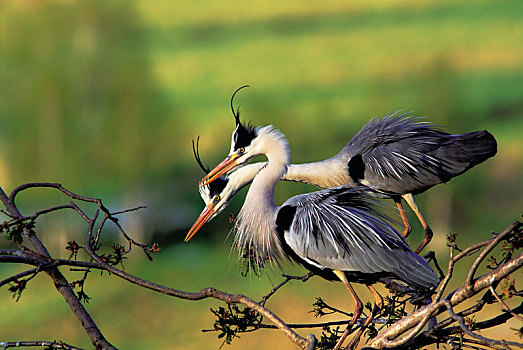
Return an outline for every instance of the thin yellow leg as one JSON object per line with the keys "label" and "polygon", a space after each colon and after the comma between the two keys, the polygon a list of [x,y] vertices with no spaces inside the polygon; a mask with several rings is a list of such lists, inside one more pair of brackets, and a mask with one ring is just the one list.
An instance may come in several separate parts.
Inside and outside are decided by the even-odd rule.
{"label": "thin yellow leg", "polygon": [[402,220],[404,226],[403,237],[407,238],[412,229],[401,203],[401,198],[396,198],[398,199],[394,199],[394,200],[399,211],[401,216]]}
{"label": "thin yellow leg", "polygon": [[353,325],[354,325],[361,314],[363,309],[363,305],[361,301],[348,281],[346,277],[344,272],[339,270],[333,270],[337,276],[344,284],[353,299],[355,306],[354,312],[350,322],[340,338],[337,343],[333,350],[339,350],[349,333]]}
{"label": "thin yellow leg", "polygon": [[379,310],[381,310],[383,307],[383,299],[382,297],[372,285],[367,285],[367,287],[371,292],[373,295],[375,302],[375,303]]}
{"label": "thin yellow leg", "polygon": [[415,213],[424,228],[425,234],[424,238],[420,245],[416,250],[415,253],[418,254],[422,251],[425,246],[430,242],[433,236],[433,232],[432,231],[426,222],[418,208],[416,203],[412,194],[408,194],[402,195],[402,196],[412,209]]}
{"label": "thin yellow leg", "polygon": [[352,349],[356,348],[363,333],[367,327],[372,321],[375,315],[379,313],[379,312],[383,307],[383,298],[372,285],[367,285],[367,287],[370,291],[374,297],[375,305],[371,313],[362,326],[356,333],[351,340],[345,349]]}

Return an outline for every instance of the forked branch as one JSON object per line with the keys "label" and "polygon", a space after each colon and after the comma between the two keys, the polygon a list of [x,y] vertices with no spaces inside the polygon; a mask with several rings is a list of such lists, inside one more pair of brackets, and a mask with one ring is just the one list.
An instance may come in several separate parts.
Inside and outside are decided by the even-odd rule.
{"label": "forked branch", "polygon": [[[105,338],[81,302],[81,295],[74,292],[73,287],[82,285],[91,270],[103,270],[129,282],[156,292],[182,299],[194,301],[211,298],[230,304],[242,304],[270,321],[273,325],[259,323],[257,328],[278,328],[297,346],[304,349],[327,349],[339,336],[336,330],[332,331],[328,327],[347,324],[348,320],[306,324],[287,324],[281,318],[265,307],[266,301],[292,279],[308,280],[310,274],[302,277],[286,276],[284,281],[276,286],[258,302],[244,295],[226,293],[210,287],[194,292],[186,292],[145,280],[129,273],[120,268],[127,253],[134,247],[142,249],[151,261],[153,253],[159,251],[158,246],[136,242],[121,226],[116,215],[127,213],[143,208],[139,207],[115,212],[108,211],[100,199],[77,195],[57,183],[31,183],[17,187],[9,196],[0,188],[0,199],[6,209],[1,212],[9,218],[0,227],[3,232],[16,231],[20,236],[14,236],[18,241],[18,249],[0,249],[0,263],[28,264],[31,268],[0,280],[0,287],[8,284],[19,297],[29,280],[40,273],[45,273],[52,279],[57,289],[80,321],[95,347],[106,349],[114,348]],[[485,338],[474,331],[500,325],[512,318],[522,319],[523,303],[511,309],[506,302],[507,298],[523,296],[522,292],[516,290],[514,281],[499,294],[495,291],[502,281],[523,266],[522,240],[523,223],[515,222],[500,233],[485,241],[460,250],[456,246],[454,236],[450,242],[450,256],[448,268],[430,303],[407,315],[406,309],[408,301],[415,303],[414,299],[408,296],[408,288],[395,286],[396,295],[389,299],[387,312],[377,316],[369,326],[369,334],[373,334],[367,345],[373,348],[407,348],[424,346],[448,340],[455,335],[458,328],[463,335],[463,344],[476,348],[483,346],[495,348],[523,347],[520,343]],[[70,259],[54,259],[33,230],[34,223],[39,217],[61,210],[73,210],[88,224],[84,245],[71,241],[67,248],[71,253]],[[69,203],[41,210],[29,216],[22,215],[14,202],[21,191],[41,187],[58,190],[70,199]],[[103,230],[107,223],[113,224],[128,243],[126,247],[114,244],[112,253],[102,253],[100,241]],[[463,257],[477,255],[470,267],[463,284],[452,292],[446,292],[449,282],[453,277],[454,267]],[[481,311],[484,304],[500,302],[500,314],[488,320],[471,323],[469,317]],[[58,269],[64,265],[83,272],[83,279],[70,283]],[[311,334],[305,339],[292,329],[322,327],[324,331],[320,342]],[[488,266],[491,270],[477,277],[479,268],[503,242],[502,257],[498,260],[492,258]],[[456,313],[453,308],[483,291],[483,297],[471,307]],[[86,202],[96,205],[96,212],[91,218],[78,206],[77,202]],[[72,346],[58,342],[25,342],[28,347],[38,343],[56,348],[76,349]],[[82,261],[76,257],[80,250],[87,252],[87,260]],[[351,315],[331,307],[331,310],[344,318]],[[447,318],[431,323],[435,316],[447,313]],[[13,347],[12,343],[0,343],[0,347]],[[360,319],[356,324],[355,330],[366,320]],[[28,242],[30,246],[22,244],[22,240]],[[429,322],[430,328],[423,331]]]}

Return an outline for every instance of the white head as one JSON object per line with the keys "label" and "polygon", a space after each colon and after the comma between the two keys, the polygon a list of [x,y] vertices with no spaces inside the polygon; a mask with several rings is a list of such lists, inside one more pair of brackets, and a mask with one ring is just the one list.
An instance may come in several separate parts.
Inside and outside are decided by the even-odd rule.
{"label": "white head", "polygon": [[[266,163],[254,163],[239,168],[228,176],[220,176],[212,182],[199,187],[200,194],[205,204],[205,208],[200,215],[191,228],[185,239],[187,241],[194,236],[199,229],[207,222],[211,220],[227,207],[228,204],[238,191],[252,181],[260,169],[264,167]],[[208,169],[204,167],[200,160],[198,152],[194,150],[195,156],[198,162],[204,171],[208,173]]]}
{"label": "white head", "polygon": [[[232,107],[232,98],[231,101],[231,106],[236,123],[236,127],[232,134],[230,151],[227,157],[213,169],[203,178],[200,184],[202,186],[214,181],[222,175],[227,173],[239,166],[246,163],[254,157],[263,154],[269,154],[271,149],[276,146],[285,150],[284,161],[289,161],[288,157],[289,151],[284,135],[280,133],[277,129],[270,125],[256,128],[249,124],[244,124],[240,122],[239,112],[239,108],[235,111]],[[233,98],[236,93],[240,88],[233,94]]]}

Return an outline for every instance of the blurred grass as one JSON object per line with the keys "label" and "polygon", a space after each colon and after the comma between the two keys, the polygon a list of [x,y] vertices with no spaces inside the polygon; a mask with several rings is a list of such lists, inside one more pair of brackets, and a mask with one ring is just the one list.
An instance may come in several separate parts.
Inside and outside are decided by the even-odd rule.
{"label": "blurred grass", "polygon": [[[230,95],[239,85],[252,85],[236,97],[244,117],[257,125],[274,124],[288,136],[294,162],[309,162],[335,155],[368,119],[401,110],[425,116],[454,134],[487,128],[499,142],[499,155],[454,180],[419,196],[419,204],[437,235],[431,247],[445,258],[445,233],[458,231],[465,244],[488,237],[489,230],[499,231],[522,213],[523,143],[523,3],[519,1],[404,1],[342,2],[334,0],[320,2],[190,1],[54,1],[22,2],[9,0],[0,3],[0,130],[0,185],[8,191],[26,181],[56,181],[81,194],[101,197],[113,211],[147,203],[148,209],[122,218],[122,223],[137,239],[160,241],[165,249],[153,264],[141,264],[141,256],[129,260],[129,269],[158,283],[195,290],[211,284],[231,292],[260,296],[270,289],[270,283],[240,278],[232,262],[227,267],[228,243],[221,245],[230,227],[225,214],[204,227],[196,239],[209,242],[207,246],[189,245],[168,247],[173,241],[178,243],[203,207],[195,186],[202,174],[192,158],[191,140],[201,134],[201,158],[211,167],[228,152],[233,122],[229,108]],[[178,348],[218,348],[215,335],[197,331],[212,326],[208,307],[218,305],[210,301],[197,304],[171,300],[105,277],[91,279],[88,290],[95,299],[87,306],[110,340],[122,348]],[[0,338],[55,338],[89,347],[88,340],[44,277],[32,282],[19,303],[10,302],[8,292],[0,293]],[[317,294],[352,309],[342,286],[318,280],[284,290],[276,306],[286,321],[301,321]],[[56,256],[68,256],[63,248],[68,239],[80,239],[83,231],[74,215],[66,214],[43,220],[39,228]],[[63,203],[64,197],[43,190],[22,194],[17,201],[25,214],[53,203]],[[287,339],[273,331],[262,331],[260,335],[245,335],[234,347],[251,347],[251,342],[287,347]],[[280,203],[291,195],[312,189],[306,185],[282,183],[277,186],[276,203]],[[419,242],[422,230],[409,212],[414,229],[412,242]],[[226,212],[238,213],[245,189]],[[1,276],[8,276],[11,267],[1,266]]]}

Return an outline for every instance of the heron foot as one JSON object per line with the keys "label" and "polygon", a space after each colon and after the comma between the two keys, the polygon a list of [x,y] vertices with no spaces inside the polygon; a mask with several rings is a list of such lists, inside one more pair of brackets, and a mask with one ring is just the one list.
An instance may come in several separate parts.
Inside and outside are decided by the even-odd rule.
{"label": "heron foot", "polygon": [[379,305],[375,304],[371,313],[367,318],[362,326],[362,327],[359,328],[357,332],[349,342],[349,343],[346,348],[346,349],[351,350],[356,348],[365,330],[372,321],[376,315],[378,315],[383,307],[383,304]]}
{"label": "heron foot", "polygon": [[353,315],[350,321],[339,340],[338,341],[333,349],[334,350],[339,350],[343,344],[349,334],[351,333],[353,325],[356,323],[363,311],[363,304],[359,300],[358,298],[359,303],[355,303],[355,310]]}
{"label": "heron foot", "polygon": [[408,226],[405,226],[402,234],[403,236],[403,237],[407,238],[410,234],[412,230],[412,228],[409,224]]}
{"label": "heron foot", "polygon": [[426,225],[424,232],[425,230],[425,236],[423,240],[419,246],[416,250],[415,253],[418,254],[422,251],[425,246],[431,241],[433,236],[433,232],[428,225],[427,227]]}

